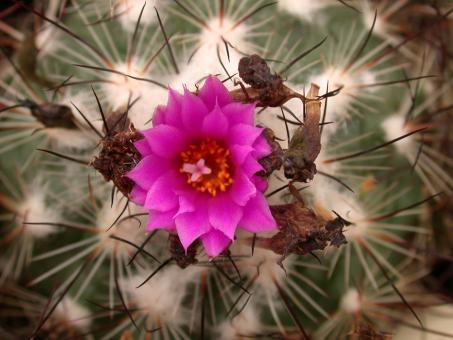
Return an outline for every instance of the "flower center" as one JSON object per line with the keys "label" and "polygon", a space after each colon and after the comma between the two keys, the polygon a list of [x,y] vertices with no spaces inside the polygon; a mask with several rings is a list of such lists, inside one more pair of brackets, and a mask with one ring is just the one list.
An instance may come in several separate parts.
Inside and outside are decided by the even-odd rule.
{"label": "flower center", "polygon": [[229,150],[217,141],[210,138],[207,138],[200,141],[190,144],[188,148],[180,154],[182,162],[181,172],[187,173],[187,183],[191,185],[196,189],[202,192],[207,192],[214,196],[220,191],[225,191],[233,182],[230,163]]}

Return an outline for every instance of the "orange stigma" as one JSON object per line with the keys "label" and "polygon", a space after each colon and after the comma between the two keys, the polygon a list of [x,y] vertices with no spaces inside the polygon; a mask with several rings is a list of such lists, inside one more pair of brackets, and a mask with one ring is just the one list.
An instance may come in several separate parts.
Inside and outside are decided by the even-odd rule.
{"label": "orange stigma", "polygon": [[218,191],[225,191],[233,182],[231,171],[230,152],[219,142],[210,138],[206,138],[189,145],[188,149],[180,153],[182,164],[180,171],[187,174],[187,183],[196,189],[202,192],[207,192],[215,197]]}

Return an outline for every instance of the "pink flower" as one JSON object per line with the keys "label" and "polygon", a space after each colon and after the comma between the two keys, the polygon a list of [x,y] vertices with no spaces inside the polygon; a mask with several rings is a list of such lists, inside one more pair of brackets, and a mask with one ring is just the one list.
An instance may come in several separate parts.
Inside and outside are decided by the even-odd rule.
{"label": "pink flower", "polygon": [[153,118],[153,128],[142,132],[144,138],[134,144],[144,158],[126,175],[136,183],[130,195],[133,201],[149,209],[148,232],[157,228],[176,231],[183,246],[186,250],[196,239],[200,238],[208,255],[214,258],[233,241],[237,227],[253,233],[273,230],[277,226],[263,193],[267,186],[265,179],[254,175],[263,168],[259,163],[259,159],[270,154],[270,147],[262,135],[262,129],[254,126],[254,104],[244,104],[232,101],[228,91],[217,78],[210,76],[197,96],[186,90],[183,95],[170,89],[167,105],[156,109]]}

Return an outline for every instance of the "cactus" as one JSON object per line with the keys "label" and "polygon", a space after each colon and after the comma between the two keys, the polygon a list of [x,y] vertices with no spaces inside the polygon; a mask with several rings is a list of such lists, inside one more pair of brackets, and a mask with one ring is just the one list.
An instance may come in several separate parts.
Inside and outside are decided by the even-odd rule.
{"label": "cactus", "polygon": [[451,119],[451,12],[447,2],[431,1],[237,0],[112,0],[90,1],[39,0],[9,4],[0,13],[2,55],[0,87],[0,214],[2,251],[0,258],[1,339],[77,337],[91,339],[249,339],[402,339],[401,327],[411,328],[419,334],[453,336],[453,331],[425,318],[436,305],[447,303],[451,297],[451,279],[438,279],[452,270],[449,204],[453,190],[450,123]]}

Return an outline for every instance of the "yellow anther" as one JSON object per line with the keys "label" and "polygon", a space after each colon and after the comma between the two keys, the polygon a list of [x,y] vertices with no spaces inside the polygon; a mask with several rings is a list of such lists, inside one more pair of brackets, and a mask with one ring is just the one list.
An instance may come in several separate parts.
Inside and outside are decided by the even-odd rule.
{"label": "yellow anther", "polygon": [[[221,192],[226,191],[229,186],[233,183],[231,163],[229,150],[223,146],[221,142],[208,138],[203,139],[203,140],[190,144],[188,148],[180,154],[181,160],[181,167],[180,172],[187,172],[187,182],[196,189],[202,192],[207,192],[213,196],[216,196],[217,192]],[[197,164],[201,159],[205,160],[203,162],[210,172],[199,176],[195,176],[183,169],[185,164],[187,170],[187,165]]]}

